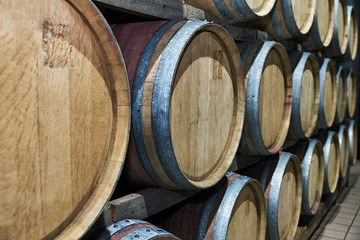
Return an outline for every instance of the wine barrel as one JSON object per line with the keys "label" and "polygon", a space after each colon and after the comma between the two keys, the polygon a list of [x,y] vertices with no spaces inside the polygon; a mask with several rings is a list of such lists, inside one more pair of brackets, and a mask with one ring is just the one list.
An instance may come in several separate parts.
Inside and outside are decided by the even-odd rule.
{"label": "wine barrel", "polygon": [[355,165],[357,160],[357,150],[358,138],[357,125],[355,120],[349,120],[347,123],[348,134],[349,138],[349,164],[351,165]]}
{"label": "wine barrel", "polygon": [[334,6],[334,0],[316,0],[316,6],[313,23],[311,28],[309,32],[306,37],[302,38],[304,48],[308,50],[313,50],[322,49],[329,46],[330,42],[331,42],[334,29],[334,19],[335,15]]}
{"label": "wine barrel", "polygon": [[259,18],[268,14],[271,10],[275,4],[275,0],[239,0],[235,1],[231,0],[185,0],[185,3],[195,7],[203,10],[212,14],[220,21],[226,24],[236,24]]}
{"label": "wine barrel", "polygon": [[244,129],[240,143],[240,150],[246,155],[268,155],[278,152],[285,140],[289,126],[291,114],[291,101],[292,97],[291,76],[291,69],[287,54],[283,46],[276,42],[256,40],[246,44],[246,46],[238,45],[239,49],[243,48],[241,52],[241,57],[243,62],[246,90],[246,99]]}
{"label": "wine barrel", "polygon": [[126,220],[119,221],[107,227],[105,231],[96,239],[101,240],[127,240],[138,239],[145,240],[162,239],[162,240],[166,239],[170,240],[172,239],[176,240],[180,240],[179,238],[172,234],[143,220],[129,219],[124,219]]}
{"label": "wine barrel", "polygon": [[325,49],[324,53],[326,57],[332,57],[344,55],[347,48],[348,43],[349,39],[348,32],[348,24],[347,9],[346,0],[334,0],[335,14],[334,29],[331,44]]}
{"label": "wine barrel", "polygon": [[334,122],[336,110],[337,100],[336,77],[336,72],[333,60],[329,59],[330,58],[326,58],[321,60],[320,66],[320,100],[318,120],[317,124],[319,128],[325,129],[332,126],[333,122]]}
{"label": "wine barrel", "polygon": [[232,172],[228,172],[220,182],[212,188],[195,196],[173,212],[161,223],[161,227],[173,233],[183,239],[242,239],[240,238],[258,240],[265,239],[266,233],[266,208],[264,194],[258,181],[245,176],[241,176]]}
{"label": "wine barrel", "polygon": [[345,52],[344,59],[346,61],[356,60],[355,59],[357,55],[358,47],[358,21],[356,11],[354,7],[352,6],[347,6],[347,12],[348,16],[347,20],[348,26],[348,38],[349,38],[347,47]]}
{"label": "wine barrel", "polygon": [[346,69],[341,66],[339,66],[336,76],[337,90],[336,110],[335,119],[335,123],[341,123],[344,121],[346,114],[347,93],[347,74]]}
{"label": "wine barrel", "polygon": [[350,69],[348,72],[346,79],[347,79],[347,92],[346,111],[346,115],[351,118],[354,117],[355,112],[356,108],[357,96],[357,84],[356,75],[353,69]]}
{"label": "wine barrel", "polygon": [[259,29],[267,32],[271,34],[275,39],[280,40],[288,39],[298,37],[308,33],[312,25],[314,18],[315,12],[316,0],[277,0],[274,7],[267,16],[261,18],[250,22],[248,25],[251,27]]}
{"label": "wine barrel", "polygon": [[302,176],[303,189],[302,193],[302,197],[301,214],[310,216],[316,214],[320,205],[323,188],[324,180],[324,162],[323,145],[318,140],[314,139],[304,139],[299,142],[295,146],[285,150],[297,155],[301,162]]}
{"label": "wine barrel", "polygon": [[340,152],[339,139],[336,133],[332,131],[323,131],[318,134],[317,138],[323,145],[324,159],[325,163],[324,174],[324,180],[323,193],[327,194],[335,192],[337,185],[339,177],[340,167]]}
{"label": "wine barrel", "polygon": [[35,2],[15,0],[0,2],[1,11],[0,16],[1,27],[0,34],[0,86],[0,133],[1,150],[0,155],[1,194],[0,203],[0,239],[79,239],[91,226],[103,209],[111,194],[120,174],[125,157],[129,134],[130,116],[130,105],[128,81],[125,66],[118,46],[109,27],[98,10],[91,1],[57,0],[42,0]]}
{"label": "wine barrel", "polygon": [[[244,176],[240,176],[233,173],[226,173],[227,182],[227,186],[222,185],[222,190],[218,189],[215,190],[209,200],[205,203],[202,214],[200,219],[200,223],[197,235],[197,239],[233,239],[235,240],[240,238],[249,239],[265,239],[266,231],[265,199],[260,185],[257,181]],[[226,190],[224,194],[224,186]],[[215,216],[212,215],[216,212]]]}
{"label": "wine barrel", "polygon": [[292,105],[290,126],[289,128],[288,137],[295,139],[300,139],[310,137],[314,130],[317,121],[319,108],[320,94],[320,87],[319,68],[317,59],[313,54],[305,52],[294,52],[289,55],[291,62],[293,74],[292,75]]}
{"label": "wine barrel", "polygon": [[240,173],[247,176],[258,179],[264,191],[267,204],[267,232],[270,239],[293,239],[297,229],[301,209],[302,187],[302,180],[300,162],[297,156],[290,153],[280,153],[280,154],[272,156],[267,159],[252,166],[250,168],[241,170]]}
{"label": "wine barrel", "polygon": [[349,137],[347,127],[346,125],[340,125],[338,132],[337,131],[339,141],[340,155],[340,176],[341,178],[345,178],[347,176],[349,161]]}
{"label": "wine barrel", "polygon": [[[232,38],[223,28],[218,25],[204,21],[195,21],[174,20],[166,22],[149,22],[114,25],[113,31],[123,51],[124,58],[128,68],[129,80],[132,87],[132,133],[134,141],[128,153],[128,159],[133,160],[125,163],[129,178],[133,182],[149,185],[155,184],[167,188],[183,189],[206,188],[212,186],[222,178],[231,164],[236,152],[241,134],[244,116],[244,85],[242,77],[240,55]],[[146,170],[139,174],[141,167]]]}

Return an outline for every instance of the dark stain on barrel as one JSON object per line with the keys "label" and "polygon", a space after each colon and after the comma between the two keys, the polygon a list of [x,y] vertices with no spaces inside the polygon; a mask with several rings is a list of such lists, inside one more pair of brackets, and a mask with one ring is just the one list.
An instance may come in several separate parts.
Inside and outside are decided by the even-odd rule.
{"label": "dark stain on barrel", "polygon": [[67,67],[68,63],[69,63],[72,51],[71,36],[70,38],[71,30],[69,24],[64,21],[61,21],[57,19],[48,18],[43,21],[43,39],[44,61],[44,65],[53,68],[63,68]]}
{"label": "dark stain on barrel", "polygon": [[223,51],[219,50],[215,50],[213,53],[213,78],[216,79],[222,79],[223,73],[223,69],[222,64],[224,55],[223,57]]}

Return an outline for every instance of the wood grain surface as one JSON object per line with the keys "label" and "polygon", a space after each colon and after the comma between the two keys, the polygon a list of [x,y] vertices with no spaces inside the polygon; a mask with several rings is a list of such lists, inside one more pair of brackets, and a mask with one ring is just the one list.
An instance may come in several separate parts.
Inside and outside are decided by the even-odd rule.
{"label": "wood grain surface", "polygon": [[0,6],[3,10],[0,15],[0,49],[2,57],[0,64],[0,117],[0,157],[1,161],[0,232],[0,239],[28,239],[53,238],[60,234],[59,238],[70,239],[77,239],[91,226],[109,198],[122,168],[128,139],[129,119],[129,94],[127,78],[123,61],[109,28],[91,2],[87,1],[68,1],[53,0],[39,2],[35,6],[32,2],[12,1],[1,1]]}
{"label": "wood grain surface", "polygon": [[342,67],[341,66],[338,70],[337,77],[337,96],[336,113],[335,120],[337,123],[341,123],[344,121],[346,114],[347,93],[347,78],[346,69]]}
{"label": "wood grain surface", "polygon": [[317,0],[316,5],[317,17],[316,19],[319,31],[320,38],[321,40],[324,44],[324,46],[328,46],[331,40],[333,31],[334,19],[334,5],[333,0]]}
{"label": "wood grain surface", "polygon": [[355,60],[356,56],[357,56],[358,46],[358,21],[357,14],[355,8],[350,8],[352,9],[349,13],[349,7],[347,7],[350,20],[348,22],[349,33],[348,35],[349,39],[349,43],[348,47],[350,52],[351,58],[351,60]]}
{"label": "wood grain surface", "polygon": [[349,145],[349,139],[348,130],[346,125],[340,125],[338,133],[339,138],[340,156],[340,176],[341,178],[345,178],[347,176],[349,164],[349,150],[350,152]]}
{"label": "wood grain surface", "polygon": [[261,81],[259,99],[259,114],[260,126],[263,139],[265,146],[269,148],[275,143],[279,135],[280,129],[283,124],[284,109],[287,101],[286,90],[285,92],[286,86],[285,85],[286,81],[284,75],[283,64],[276,49],[272,50],[274,51],[270,51],[266,59],[263,70],[263,73],[261,77]]}
{"label": "wood grain surface", "polygon": [[342,53],[344,53],[346,49],[347,45],[348,37],[347,31],[348,31],[347,17],[347,13],[346,2],[341,0],[339,0],[337,12],[337,20],[336,18],[337,24],[337,37],[338,37],[341,50]]}
{"label": "wood grain surface", "polygon": [[[206,188],[215,184],[227,171],[235,155],[242,130],[244,107],[244,84],[242,80],[241,65],[240,57],[235,44],[230,35],[218,25],[203,21],[172,20],[167,22],[144,22],[115,25],[113,30],[120,45],[124,50],[124,55],[128,68],[130,83],[134,82],[132,90],[132,131],[135,146],[128,154],[130,160],[139,160],[127,163],[125,167],[130,180],[134,182],[165,187],[175,189]],[[140,168],[144,168],[147,174],[141,175]],[[146,180],[146,175],[150,177],[153,182]]]}
{"label": "wood grain surface", "polygon": [[356,108],[357,94],[357,84],[356,75],[353,69],[349,69],[349,71],[347,77],[347,104],[347,113],[345,114],[351,118],[354,116]]}
{"label": "wood grain surface", "polygon": [[[324,120],[326,126],[331,127],[335,119],[337,99],[336,77],[336,73],[334,64],[333,60],[323,62],[320,70],[320,74],[321,88],[321,93],[320,100],[319,117],[318,121],[320,120]],[[320,113],[323,116],[320,119]]]}
{"label": "wood grain surface", "polygon": [[321,144],[318,144],[314,149],[311,156],[311,160],[310,169],[308,177],[308,196],[307,200],[313,214],[315,214],[317,211],[320,204],[322,194],[323,190],[324,174],[324,158]]}
{"label": "wood grain surface", "polygon": [[309,31],[311,27],[313,21],[315,6],[316,1],[309,1],[291,0],[291,5],[294,17],[297,25],[301,31]]}

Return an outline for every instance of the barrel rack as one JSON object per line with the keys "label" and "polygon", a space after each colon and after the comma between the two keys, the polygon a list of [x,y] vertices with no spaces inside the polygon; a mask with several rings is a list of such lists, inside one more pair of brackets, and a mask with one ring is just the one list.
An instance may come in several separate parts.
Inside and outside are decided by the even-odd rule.
{"label": "barrel rack", "polygon": [[[129,16],[130,19],[151,20],[168,19],[185,18],[211,21],[219,24],[227,30],[236,41],[248,41],[256,39],[269,40],[273,40],[271,36],[264,32],[243,27],[225,25],[217,21],[215,17],[208,13],[201,10],[185,4],[183,0],[93,0],[110,24],[115,23],[117,18],[114,14],[119,13],[127,17],[121,17],[122,20]],[[155,187],[150,187],[113,200],[107,203],[102,213],[83,239],[95,239],[108,226],[118,221],[129,218],[145,219],[181,202],[194,195],[199,192],[195,190],[191,191],[176,191]],[[340,178],[336,192],[327,196],[323,196],[322,202],[316,215],[310,218],[301,218],[300,222],[303,226],[299,226],[296,235],[296,239],[309,239],[312,234],[323,218],[331,207],[336,201],[344,187],[350,182],[348,176],[345,180]],[[302,46],[292,41],[285,41],[281,42],[288,51],[295,50],[302,50]],[[243,167],[238,161],[235,161],[229,169],[233,171],[251,165],[248,161]],[[107,15],[112,15],[108,19]]]}

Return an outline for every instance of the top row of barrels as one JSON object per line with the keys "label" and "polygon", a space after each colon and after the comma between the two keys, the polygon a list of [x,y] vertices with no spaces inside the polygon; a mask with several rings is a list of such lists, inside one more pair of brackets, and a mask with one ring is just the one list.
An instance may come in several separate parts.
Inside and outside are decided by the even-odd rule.
{"label": "top row of barrels", "polygon": [[185,3],[201,9],[213,14],[218,20],[226,24],[236,25],[245,23],[248,27],[258,29],[269,33],[277,40],[293,39],[302,44],[305,50],[321,50],[326,57],[336,57],[342,60],[354,60],[356,56],[358,44],[358,35],[357,16],[353,6],[347,6],[346,0],[306,0],[302,1],[296,0],[241,0],[237,1],[227,0],[185,0]]}
{"label": "top row of barrels", "polygon": [[[0,56],[0,179],[0,239],[79,239],[99,215],[112,194],[120,174],[147,185],[158,185],[169,188],[183,189],[206,188],[214,185],[223,177],[233,160],[239,146],[242,133],[264,134],[264,146],[270,149],[266,154],[276,153],[284,142],[290,122],[293,86],[291,82],[294,69],[290,64],[287,52],[281,44],[271,41],[264,42],[236,43],[225,29],[216,24],[203,21],[177,20],[122,24],[116,25],[111,29],[92,1],[62,0],[38,0],[36,5],[32,1],[4,0],[0,2]],[[313,96],[321,98],[318,87],[317,60],[312,54],[307,65],[313,77],[305,79],[314,86]],[[283,2],[293,3],[298,1],[278,0],[270,15],[260,11],[266,18],[280,8]],[[244,117],[247,108],[253,108],[256,121]],[[329,74],[330,88],[334,90],[334,65]],[[320,59],[321,66],[334,64],[331,59]],[[256,8],[257,1],[248,1],[250,6]],[[250,141],[246,140],[247,149],[253,151]],[[329,98],[337,102],[332,90]],[[236,1],[229,1],[221,5],[228,6]],[[294,67],[299,58],[294,55]],[[251,130],[256,122],[263,124],[258,126]],[[256,90],[253,95],[248,89]],[[314,113],[318,106],[315,101]],[[276,136],[278,129],[282,134]],[[352,38],[357,41],[357,34]]]}

